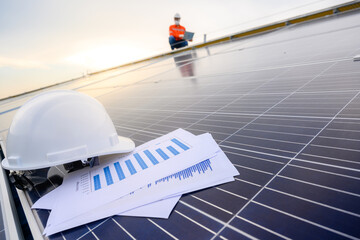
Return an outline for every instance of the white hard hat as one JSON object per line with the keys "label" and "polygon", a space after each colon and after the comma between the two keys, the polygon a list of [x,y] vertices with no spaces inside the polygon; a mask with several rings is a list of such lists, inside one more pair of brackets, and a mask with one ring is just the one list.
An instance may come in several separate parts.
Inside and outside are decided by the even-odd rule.
{"label": "white hard hat", "polygon": [[2,162],[2,166],[6,169],[13,170],[29,170],[43,168],[68,163],[75,161],[103,155],[128,152],[132,151],[135,147],[134,143],[131,139],[118,136],[113,123],[102,104],[95,99],[87,95],[75,91],[67,90],[57,90],[46,92],[38,95],[26,102],[17,112],[9,129],[6,142],[7,156]]}
{"label": "white hard hat", "polygon": [[174,16],[174,18],[181,18],[179,13],[176,13]]}

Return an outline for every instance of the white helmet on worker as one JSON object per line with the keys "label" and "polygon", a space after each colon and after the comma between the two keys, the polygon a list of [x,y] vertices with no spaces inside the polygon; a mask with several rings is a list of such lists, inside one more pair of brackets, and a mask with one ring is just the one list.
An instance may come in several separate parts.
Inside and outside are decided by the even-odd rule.
{"label": "white helmet on worker", "polygon": [[131,139],[118,136],[113,123],[102,104],[95,99],[87,95],[75,91],[67,90],[53,90],[37,95],[25,103],[17,112],[9,129],[6,142],[7,156],[2,162],[2,166],[6,169],[13,170],[30,170],[44,168],[99,156],[110,154],[129,152],[135,148],[135,144]]}
{"label": "white helmet on worker", "polygon": [[174,19],[180,19],[181,18],[179,13],[177,13],[174,15]]}

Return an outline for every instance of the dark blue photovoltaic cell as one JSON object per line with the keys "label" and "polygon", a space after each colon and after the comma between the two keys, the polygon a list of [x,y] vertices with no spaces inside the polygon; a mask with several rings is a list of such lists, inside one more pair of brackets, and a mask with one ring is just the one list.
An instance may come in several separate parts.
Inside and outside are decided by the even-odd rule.
{"label": "dark blue photovoltaic cell", "polygon": [[[291,238],[306,239],[311,239],[314,235],[322,239],[338,239],[338,234],[328,231],[323,228],[319,228],[306,222],[300,220],[270,209],[256,204],[252,203],[239,215],[263,226],[270,229],[276,229],[278,233],[286,236]],[[286,228],[280,226],[286,222]],[[304,231],[305,228],[308,231]]]}

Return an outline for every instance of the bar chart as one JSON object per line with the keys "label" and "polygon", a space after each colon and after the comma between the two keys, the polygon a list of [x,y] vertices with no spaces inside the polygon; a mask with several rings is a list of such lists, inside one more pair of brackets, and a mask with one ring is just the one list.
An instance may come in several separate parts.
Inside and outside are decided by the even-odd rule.
{"label": "bar chart", "polygon": [[172,138],[145,149],[137,149],[131,154],[113,161],[106,166],[92,171],[90,173],[90,178],[92,191],[97,191],[123,180],[130,176],[134,175],[141,171],[145,170],[163,162],[188,150],[191,149],[191,146],[180,139],[176,138]]}

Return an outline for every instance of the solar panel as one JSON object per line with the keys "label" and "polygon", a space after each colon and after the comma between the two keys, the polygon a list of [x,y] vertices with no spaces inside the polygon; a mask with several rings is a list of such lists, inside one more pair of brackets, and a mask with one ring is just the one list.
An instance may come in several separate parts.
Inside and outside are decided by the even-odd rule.
{"label": "solar panel", "polygon": [[[96,97],[107,109],[120,135],[132,138],[137,145],[179,128],[183,128],[195,134],[210,132],[240,173],[233,182],[185,195],[181,199],[168,219],[141,218],[113,216],[51,236],[50,239],[269,239],[315,239],[360,238],[360,184],[359,150],[360,132],[360,64],[352,59],[360,52],[358,41],[360,34],[359,13],[352,13],[292,26],[267,34],[178,54],[174,57],[166,57],[124,70],[116,70],[95,76],[82,88],[83,82],[70,83],[69,87]],[[61,179],[51,179],[27,194],[34,201],[61,183]],[[0,115],[3,134],[10,123],[13,111]],[[45,224],[50,212],[43,210],[36,210],[42,225]],[[22,99],[12,105],[0,105],[2,111],[21,104]]]}
{"label": "solar panel", "polygon": [[5,236],[5,227],[2,213],[1,206],[0,207],[0,217],[1,215],[0,220],[0,238],[2,239],[6,239]]}

